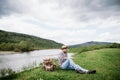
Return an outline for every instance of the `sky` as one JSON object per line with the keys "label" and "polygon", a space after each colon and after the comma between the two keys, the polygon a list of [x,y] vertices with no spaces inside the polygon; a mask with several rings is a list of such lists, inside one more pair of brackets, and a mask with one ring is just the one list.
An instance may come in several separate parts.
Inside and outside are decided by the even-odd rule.
{"label": "sky", "polygon": [[116,42],[120,43],[120,0],[0,0],[0,30],[2,30],[14,32],[27,34],[32,35],[43,38],[52,40],[68,45],[78,44],[90,41],[94,41],[111,42]]}

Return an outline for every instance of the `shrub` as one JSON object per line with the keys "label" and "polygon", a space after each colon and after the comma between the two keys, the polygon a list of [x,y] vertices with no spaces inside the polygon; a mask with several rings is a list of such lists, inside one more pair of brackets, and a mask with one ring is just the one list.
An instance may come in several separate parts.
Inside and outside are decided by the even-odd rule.
{"label": "shrub", "polygon": [[9,75],[15,74],[16,72],[9,68],[8,69],[4,69],[0,70],[0,77],[3,77]]}

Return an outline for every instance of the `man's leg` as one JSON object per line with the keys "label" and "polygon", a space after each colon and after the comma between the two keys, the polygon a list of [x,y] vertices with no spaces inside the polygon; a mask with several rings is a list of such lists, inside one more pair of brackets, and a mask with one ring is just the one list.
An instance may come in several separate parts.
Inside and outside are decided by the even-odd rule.
{"label": "man's leg", "polygon": [[70,64],[68,59],[60,66],[61,68],[62,69],[67,69]]}
{"label": "man's leg", "polygon": [[78,65],[76,65],[78,68],[78,70],[82,70],[85,74],[86,73],[90,70],[85,69]]}
{"label": "man's leg", "polygon": [[96,70],[89,70],[85,69],[78,65],[74,63],[72,59],[67,59],[61,66],[62,69],[75,69],[77,72],[82,73],[87,73],[91,74],[96,73]]}
{"label": "man's leg", "polygon": [[85,73],[89,72],[87,71],[89,70],[85,69],[78,65],[74,63],[72,59],[69,59],[70,65],[71,66],[73,66],[75,70],[80,70]]}

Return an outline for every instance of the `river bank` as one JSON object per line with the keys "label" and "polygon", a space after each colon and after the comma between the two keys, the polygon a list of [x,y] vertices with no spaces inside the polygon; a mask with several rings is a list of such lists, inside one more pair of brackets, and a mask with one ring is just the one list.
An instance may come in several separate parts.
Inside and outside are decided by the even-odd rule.
{"label": "river bank", "polygon": [[76,50],[77,54],[78,55],[75,55],[73,59],[75,62],[76,63],[82,67],[86,68],[87,69],[96,69],[97,71],[97,73],[93,75],[87,74],[79,74],[72,70],[61,70],[58,64],[57,59],[55,62],[57,66],[57,67],[56,71],[52,72],[42,70],[42,67],[41,66],[31,70],[26,71],[12,75],[6,77],[0,78],[3,80],[119,80],[120,78],[119,74],[120,74],[119,70],[120,68],[119,63],[120,57],[119,59],[120,55],[120,49],[112,49],[108,48],[110,49],[104,49],[88,51],[86,52],[80,53],[77,51]]}
{"label": "river bank", "polygon": [[0,51],[0,55],[3,54],[15,54],[20,52],[8,51]]}
{"label": "river bank", "polygon": [[[39,66],[39,65],[43,60],[45,58],[52,58],[56,59],[57,58],[59,53],[61,50],[59,49],[49,49],[47,50],[38,50],[27,52],[13,52],[9,51],[1,52],[0,57],[0,70],[9,68],[15,71],[19,71],[23,69],[23,67],[27,67],[35,65],[33,66]],[[69,58],[71,55],[72,54],[69,54]]]}
{"label": "river bank", "polygon": [[[4,51],[6,52],[1,52],[2,54],[0,56],[0,74],[1,72],[4,73],[9,74],[9,70],[11,73],[11,70],[13,74],[13,72],[17,73],[32,69],[38,67],[39,67],[43,60],[43,59],[48,58],[50,58],[57,59],[58,55],[61,50],[59,49],[49,49],[47,50],[37,50],[29,52],[20,53],[19,51],[19,53],[11,52],[7,51],[9,52]],[[69,52],[68,57],[71,58],[73,54],[71,52],[70,54]]]}
{"label": "river bank", "polygon": [[0,55],[3,54],[1,55],[6,54],[19,54],[20,53],[21,54],[22,53],[35,51],[46,50],[60,50],[57,48],[55,49],[35,49],[28,51],[0,51]]}

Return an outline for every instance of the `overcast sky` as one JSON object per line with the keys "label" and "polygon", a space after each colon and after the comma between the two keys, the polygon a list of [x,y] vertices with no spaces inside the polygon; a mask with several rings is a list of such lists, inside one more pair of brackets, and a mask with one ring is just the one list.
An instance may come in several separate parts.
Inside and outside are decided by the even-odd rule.
{"label": "overcast sky", "polygon": [[120,44],[120,0],[0,0],[0,29],[3,30],[21,33],[28,34],[36,36],[43,38],[50,39],[68,45],[83,43],[89,41],[96,41],[119,42]]}

